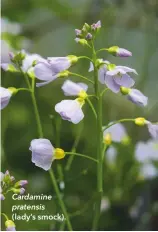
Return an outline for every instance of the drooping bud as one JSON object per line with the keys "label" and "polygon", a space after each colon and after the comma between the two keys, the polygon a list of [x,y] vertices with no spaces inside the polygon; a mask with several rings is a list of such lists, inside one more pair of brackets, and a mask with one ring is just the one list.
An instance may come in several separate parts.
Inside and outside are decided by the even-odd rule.
{"label": "drooping bud", "polygon": [[92,38],[93,37],[91,33],[88,33],[86,36],[87,41],[88,40],[91,40]]}
{"label": "drooping bud", "polygon": [[18,188],[20,189],[14,188],[11,189],[14,193],[22,195],[25,193],[25,189],[23,188]]}
{"label": "drooping bud", "polygon": [[7,231],[15,231],[16,230],[15,227],[16,227],[14,222],[12,220],[8,220],[5,222],[6,230]]}
{"label": "drooping bud", "polygon": [[28,182],[27,180],[21,180],[17,182],[16,182],[14,186],[16,188],[21,187],[29,183]]}
{"label": "drooping bud", "polygon": [[88,45],[88,44],[87,40],[83,39],[76,38],[75,41],[80,44],[84,46],[87,45]]}
{"label": "drooping bud", "polygon": [[114,56],[124,57],[128,57],[132,56],[132,53],[129,51],[123,48],[119,48],[118,46],[113,46],[105,50],[109,51],[108,52]]}
{"label": "drooping bud", "polygon": [[54,158],[57,159],[63,159],[65,157],[65,153],[63,149],[59,148],[57,148],[55,149]]}
{"label": "drooping bud", "polygon": [[139,126],[144,126],[146,123],[146,119],[141,117],[135,119],[135,124]]}

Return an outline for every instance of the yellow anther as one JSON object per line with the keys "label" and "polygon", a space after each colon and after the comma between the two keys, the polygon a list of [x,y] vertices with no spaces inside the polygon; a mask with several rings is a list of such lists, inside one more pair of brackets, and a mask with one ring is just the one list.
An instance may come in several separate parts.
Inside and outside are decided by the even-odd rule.
{"label": "yellow anther", "polygon": [[85,100],[82,98],[80,97],[76,99],[78,103],[79,103],[81,107],[85,104]]}

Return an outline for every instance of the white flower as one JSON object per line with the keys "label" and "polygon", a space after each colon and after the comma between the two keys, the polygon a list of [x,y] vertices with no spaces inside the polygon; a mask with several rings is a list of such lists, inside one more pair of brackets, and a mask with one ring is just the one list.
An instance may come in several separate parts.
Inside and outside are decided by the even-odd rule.
{"label": "white flower", "polygon": [[28,72],[30,68],[32,68],[34,62],[37,62],[45,60],[39,55],[37,54],[29,54],[25,53],[26,56],[25,57],[23,61],[22,60],[22,64],[21,68],[23,71],[24,72]]}
{"label": "white flower", "polygon": [[64,91],[65,96],[77,96],[82,97],[80,96],[84,94],[87,95],[86,92],[88,88],[88,86],[86,84],[82,83],[75,83],[69,80],[66,80],[63,85],[62,87],[63,93]]}
{"label": "white flower", "polygon": [[154,178],[158,175],[158,171],[155,166],[151,163],[146,163],[142,165],[140,169],[140,174],[146,179],[150,179]]}
{"label": "white flower", "polygon": [[5,88],[1,87],[0,88],[0,98],[1,104],[0,109],[1,109],[5,108],[8,104],[12,95],[12,92],[9,90]]}
{"label": "white flower", "polygon": [[76,99],[74,100],[62,100],[60,103],[56,104],[55,109],[56,112],[60,114],[63,120],[67,120],[75,124],[79,123],[84,117],[84,115],[82,109],[83,101],[82,99],[82,103],[78,100],[80,99]]}
{"label": "white flower", "polygon": [[51,143],[48,139],[35,139],[31,141],[31,145],[29,149],[30,150],[32,151],[32,162],[36,164],[35,165],[47,171],[48,170],[50,169],[53,161],[53,157],[55,149],[54,148]]}

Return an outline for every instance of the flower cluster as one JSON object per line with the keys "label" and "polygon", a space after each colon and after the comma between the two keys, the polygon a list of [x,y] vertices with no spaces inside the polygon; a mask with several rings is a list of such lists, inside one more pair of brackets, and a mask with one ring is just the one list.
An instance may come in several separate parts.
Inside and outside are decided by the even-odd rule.
{"label": "flower cluster", "polygon": [[28,182],[27,180],[21,180],[15,183],[15,179],[14,176],[10,176],[10,174],[8,170],[4,173],[1,172],[0,175],[1,186],[0,187],[0,199],[3,200],[5,199],[5,195],[9,192],[11,191],[11,192],[15,193],[20,194],[20,195],[25,193],[25,189],[24,186],[29,183]]}

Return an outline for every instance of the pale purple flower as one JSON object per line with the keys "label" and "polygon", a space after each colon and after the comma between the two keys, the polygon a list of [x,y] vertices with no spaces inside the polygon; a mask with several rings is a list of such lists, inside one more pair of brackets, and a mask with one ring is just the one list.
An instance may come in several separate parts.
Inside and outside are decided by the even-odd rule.
{"label": "pale purple flower", "polygon": [[[112,141],[120,143],[118,142],[121,142],[126,136],[127,138],[127,133],[125,128],[121,123],[117,123],[105,130],[103,134],[104,134],[104,137],[109,134],[111,135]],[[111,123],[109,125],[113,123],[111,121]]]}
{"label": "pale purple flower", "polygon": [[139,90],[135,89],[129,89],[129,92],[127,96],[128,100],[129,100],[135,104],[140,106],[143,107],[147,105],[148,103],[148,97],[147,97],[140,92]]}
{"label": "pale purple flower", "polygon": [[129,51],[123,48],[118,48],[117,53],[116,51],[116,56],[123,57],[131,57],[132,55],[133,54]]}
{"label": "pale purple flower", "polygon": [[44,82],[35,84],[38,87],[43,86],[55,80],[60,74],[60,72],[61,72],[68,69],[71,65],[71,59],[70,59],[67,57],[49,57],[48,59],[42,62],[38,62],[36,66],[34,68],[34,72],[37,78],[38,79],[44,81]]}
{"label": "pale purple flower", "polygon": [[44,57],[43,59],[40,55],[36,54],[27,54],[26,52],[24,60],[23,59],[21,68],[23,72],[28,72],[30,68],[32,68],[34,63],[36,62],[40,62],[44,61]]}
{"label": "pale purple flower", "polygon": [[76,36],[78,36],[82,35],[82,31],[78,29],[75,29]]}
{"label": "pale purple flower", "polygon": [[51,143],[48,139],[35,139],[31,141],[31,145],[29,149],[30,150],[32,151],[32,162],[36,164],[35,165],[45,170],[46,171],[50,169],[53,161],[54,149],[54,148]]}
{"label": "pale purple flower", "polygon": [[12,95],[12,92],[8,89],[1,87],[0,88],[0,98],[1,104],[0,109],[2,109],[6,107],[9,103],[10,99]]}
{"label": "pale purple flower", "polygon": [[116,161],[117,154],[117,150],[114,146],[110,146],[107,150],[105,154],[106,158],[106,160],[108,163],[113,165]]}
{"label": "pale purple flower", "polygon": [[98,22],[91,25],[91,29],[94,30],[100,29],[101,27],[101,21],[99,20]]}
{"label": "pale purple flower", "polygon": [[88,87],[86,84],[82,83],[76,83],[69,80],[66,80],[63,85],[62,88],[63,91],[65,96],[78,96],[82,93],[85,93],[87,91]]}
{"label": "pale purple flower", "polygon": [[25,193],[25,189],[24,188],[20,188],[19,190],[19,194],[22,195]]}
{"label": "pale purple flower", "polygon": [[1,192],[0,194],[0,200],[5,200],[5,198],[3,194]]}
{"label": "pale purple flower", "polygon": [[84,117],[84,115],[82,109],[82,104],[76,99],[74,100],[62,100],[60,103],[56,104],[55,109],[56,112],[60,114],[63,120],[67,120],[75,124],[79,123]]}
{"label": "pale purple flower", "polygon": [[156,177],[157,175],[158,177],[158,171],[156,167],[151,163],[144,163],[140,168],[140,174],[146,179],[151,179]]}
{"label": "pale purple flower", "polygon": [[147,121],[146,122],[148,129],[148,130],[150,134],[153,139],[158,139],[158,124],[152,124],[151,122]]}
{"label": "pale purple flower", "polygon": [[11,220],[7,220],[5,223],[6,229],[6,231],[16,231],[15,227],[15,223]]}
{"label": "pale purple flower", "polygon": [[149,140],[148,142],[138,142],[135,148],[135,156],[136,160],[142,163],[146,163],[151,161],[153,160],[157,161],[158,159],[158,141]]}
{"label": "pale purple flower", "polygon": [[87,41],[88,40],[91,40],[92,38],[93,37],[91,33],[88,33],[86,36]]}
{"label": "pale purple flower", "polygon": [[27,183],[28,185],[28,181],[26,180],[21,180],[18,182],[18,186],[22,186],[21,187],[26,185]]}
{"label": "pale purple flower", "polygon": [[120,91],[120,87],[122,86],[128,88],[132,87],[135,83],[135,82],[127,73],[131,72],[137,74],[136,70],[125,66],[115,66],[112,70],[108,70],[108,66],[104,65],[100,67],[98,75],[99,75],[99,79],[102,84],[106,84],[108,88],[112,90],[114,93],[118,93]]}
{"label": "pale purple flower", "polygon": [[123,48],[119,48],[118,46],[113,46],[107,49],[104,50],[106,50],[111,54],[115,56],[124,57],[128,57],[132,56],[132,53],[129,51]]}

